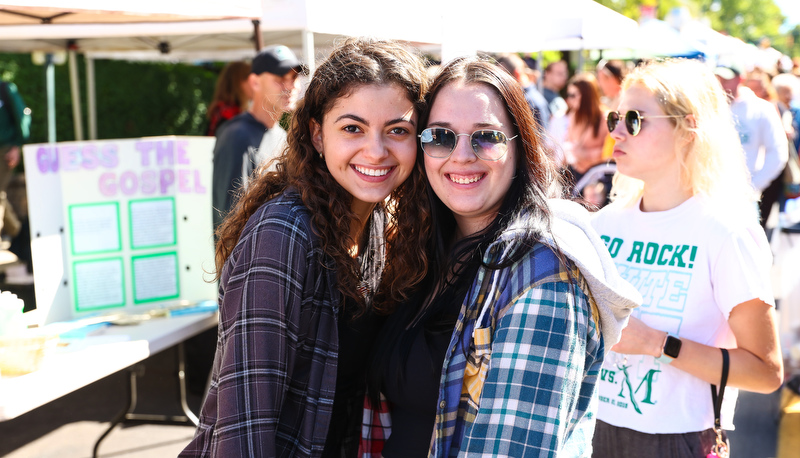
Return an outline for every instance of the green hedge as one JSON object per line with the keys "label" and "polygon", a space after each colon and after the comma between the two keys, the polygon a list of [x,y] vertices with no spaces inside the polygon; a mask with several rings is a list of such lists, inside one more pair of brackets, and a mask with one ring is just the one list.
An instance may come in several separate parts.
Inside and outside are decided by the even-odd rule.
{"label": "green hedge", "polygon": [[[207,64],[202,66],[167,63],[147,63],[106,60],[95,60],[97,127],[98,139],[128,138],[163,135],[203,135],[206,127],[205,115],[222,63]],[[32,111],[31,143],[47,142],[47,112],[45,66],[33,65],[30,54],[0,54],[0,78],[17,84],[21,95]],[[56,141],[75,140],[71,103],[68,64],[55,66],[56,120]],[[78,62],[84,130],[84,138],[88,138],[88,130],[85,61],[79,54]]]}

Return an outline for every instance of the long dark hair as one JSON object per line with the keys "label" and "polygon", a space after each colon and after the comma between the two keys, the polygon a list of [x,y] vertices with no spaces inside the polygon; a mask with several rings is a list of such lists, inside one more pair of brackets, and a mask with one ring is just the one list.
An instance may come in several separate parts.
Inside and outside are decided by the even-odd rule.
{"label": "long dark hair", "polygon": [[[573,86],[580,92],[580,104],[575,113],[575,124],[578,126],[585,126],[591,128],[594,136],[597,137],[604,118],[601,104],[600,93],[596,79],[591,73],[582,73],[572,77],[567,86]],[[569,109],[568,112],[573,110]]]}
{"label": "long dark hair", "polygon": [[[323,125],[323,117],[339,98],[347,96],[359,87],[366,85],[397,85],[403,89],[419,114],[422,110],[428,81],[422,59],[402,43],[354,37],[339,44],[317,69],[302,99],[292,115],[287,136],[287,146],[277,161],[277,171],[267,172],[268,163],[261,166],[245,192],[219,228],[216,255],[217,278],[248,220],[262,204],[289,188],[297,189],[304,204],[310,211],[314,228],[318,233],[325,253],[336,262],[338,290],[346,297],[352,298],[359,308],[354,315],[362,314],[368,306],[358,291],[359,266],[348,250],[355,242],[350,235],[351,223],[357,218],[350,208],[352,196],[336,182],[312,144],[311,120]],[[427,268],[427,257],[423,249],[429,224],[429,212],[424,192],[426,186],[418,164],[407,180],[390,195],[391,204],[383,206],[391,218],[386,236],[388,261],[373,306],[377,311],[388,312],[399,302],[406,300],[409,289],[421,280]]]}
{"label": "long dark hair", "polygon": [[[369,394],[374,403],[383,385],[383,374],[393,351],[399,351],[402,362],[406,360],[418,332],[452,332],[453,312],[457,313],[480,267],[499,269],[511,265],[525,255],[533,244],[551,231],[551,215],[547,202],[549,198],[565,197],[563,182],[550,153],[545,148],[545,144],[519,83],[493,62],[480,57],[454,59],[444,67],[433,82],[426,98],[427,106],[420,120],[420,130],[427,126],[430,111],[440,91],[448,85],[456,82],[485,85],[493,90],[503,103],[513,124],[516,148],[515,176],[496,217],[485,229],[455,243],[456,221],[452,213],[428,186],[428,194],[431,204],[431,237],[428,244],[430,268],[413,301],[406,307],[400,307],[387,323],[377,345],[369,375]],[[490,265],[483,262],[485,251],[513,221],[520,217],[526,218],[524,241],[503,261]],[[417,164],[423,164],[423,152],[418,148]],[[563,263],[564,256],[557,252]]]}

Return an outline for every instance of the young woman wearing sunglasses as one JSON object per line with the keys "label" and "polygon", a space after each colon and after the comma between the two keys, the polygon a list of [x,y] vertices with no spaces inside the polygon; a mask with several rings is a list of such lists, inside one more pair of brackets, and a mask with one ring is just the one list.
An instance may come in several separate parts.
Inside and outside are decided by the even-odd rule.
{"label": "young woman wearing sunglasses", "polygon": [[493,456],[578,456],[588,452],[594,423],[595,387],[605,349],[616,342],[625,318],[640,299],[637,292],[620,278],[601,240],[591,229],[588,212],[576,203],[557,199],[562,192],[558,173],[544,145],[519,85],[502,69],[488,61],[462,58],[447,64],[434,81],[428,99],[428,111],[421,119],[419,163],[423,164],[430,187],[432,235],[429,245],[431,263],[420,292],[389,318],[380,337],[370,373],[373,401],[382,392],[391,412],[391,434],[382,449],[374,443],[365,448],[386,457],[478,455]]}
{"label": "young woman wearing sunglasses", "polygon": [[352,38],[339,45],[317,69],[300,104],[292,116],[286,148],[273,173],[265,163],[218,231],[216,264],[220,285],[219,337],[210,388],[202,409],[198,431],[181,456],[248,457],[356,457],[364,395],[364,373],[370,348],[382,322],[378,312],[390,311],[423,276],[427,260],[422,247],[427,228],[424,182],[416,158],[416,130],[428,80],[420,57],[398,43]]}
{"label": "young woman wearing sunglasses", "polygon": [[600,404],[594,443],[594,457],[706,457],[717,442],[711,384],[720,385],[724,371],[723,347],[729,354],[727,385],[721,410],[721,428],[731,428],[738,388],[765,393],[776,390],[782,382],[782,359],[778,343],[770,282],[771,252],[756,212],[755,194],[750,184],[743,153],[724,92],[712,72],[702,63],[685,60],[649,64],[635,70],[625,81],[618,112],[608,115],[608,126],[616,143],[614,154],[618,170],[612,192],[614,202],[597,213],[593,222],[624,277],[640,290],[644,299],[606,360],[599,384]]}
{"label": "young woman wearing sunglasses", "polygon": [[571,78],[567,87],[568,125],[562,147],[564,151],[566,180],[571,191],[576,195],[581,195],[589,202],[599,208],[607,204],[613,172],[596,174],[593,170],[597,178],[587,177],[593,184],[587,185],[582,180],[588,172],[598,165],[605,165],[602,155],[608,132],[604,120],[604,113],[596,80],[592,74],[582,73]]}

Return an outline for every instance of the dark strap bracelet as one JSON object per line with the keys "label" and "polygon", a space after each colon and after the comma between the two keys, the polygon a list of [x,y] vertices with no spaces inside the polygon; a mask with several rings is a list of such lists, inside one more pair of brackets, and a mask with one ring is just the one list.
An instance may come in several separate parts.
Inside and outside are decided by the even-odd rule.
{"label": "dark strap bracelet", "polygon": [[711,384],[712,400],[714,409],[715,421],[715,429],[721,429],[721,409],[724,392],[728,377],[729,369],[729,355],[727,349],[721,348],[722,356],[722,374],[718,392],[716,385]]}

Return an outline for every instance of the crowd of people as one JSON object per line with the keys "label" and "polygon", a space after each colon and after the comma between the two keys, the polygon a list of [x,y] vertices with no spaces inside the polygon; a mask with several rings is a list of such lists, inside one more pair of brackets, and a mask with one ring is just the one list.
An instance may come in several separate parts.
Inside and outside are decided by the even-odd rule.
{"label": "crowd of people", "polygon": [[[769,393],[782,385],[783,366],[770,279],[772,256],[761,222],[767,215],[764,199],[800,138],[795,75],[745,74],[736,66],[713,68],[699,61],[675,60],[634,64],[601,60],[593,71],[571,73],[567,60],[551,62],[540,76],[517,54],[458,58],[432,70],[414,49],[393,41],[353,38],[339,44],[311,76],[300,98],[296,81],[305,69],[287,47],[268,47],[254,58],[249,75],[227,82],[229,88],[251,87],[252,100],[239,115],[216,124],[215,194],[216,275],[219,282],[220,323],[210,379],[196,435],[180,456],[435,457],[461,456],[678,457],[728,456],[725,429],[731,428],[738,389]],[[290,113],[282,141],[265,148],[261,143],[285,112]],[[231,160],[222,179],[216,166]],[[233,129],[248,124],[246,136]]]}

